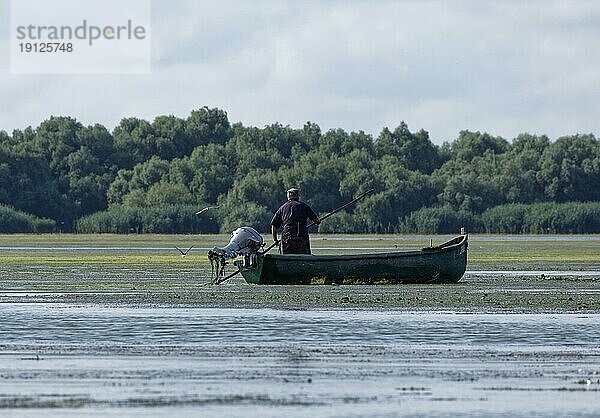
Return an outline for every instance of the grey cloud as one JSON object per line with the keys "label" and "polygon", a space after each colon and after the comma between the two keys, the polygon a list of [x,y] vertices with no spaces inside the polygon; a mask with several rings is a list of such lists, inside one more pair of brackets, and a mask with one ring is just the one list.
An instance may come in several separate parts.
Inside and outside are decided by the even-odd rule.
{"label": "grey cloud", "polygon": [[350,2],[210,2],[154,1],[152,36],[154,61],[152,74],[139,76],[18,76],[0,73],[0,130],[36,124],[50,114],[70,114],[88,123],[100,122],[112,128],[122,117],[135,116],[151,119],[160,114],[187,115],[191,109],[206,105],[227,109],[231,120],[259,126],[277,121],[299,127],[309,119],[325,128],[362,129],[376,136],[383,126],[394,127],[404,119],[413,130],[425,128],[437,143],[455,138],[461,129],[476,129],[511,138],[524,131],[558,136],[578,132],[599,132],[594,110],[600,94],[600,52],[595,45],[600,37],[600,2],[481,2],[477,1],[449,2],[408,1]]}

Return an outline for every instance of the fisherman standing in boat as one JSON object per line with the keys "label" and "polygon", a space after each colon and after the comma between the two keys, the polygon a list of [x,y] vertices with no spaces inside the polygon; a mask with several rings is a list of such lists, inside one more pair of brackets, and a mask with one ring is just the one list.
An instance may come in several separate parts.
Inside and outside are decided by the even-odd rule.
{"label": "fisherman standing in boat", "polygon": [[[287,192],[287,197],[288,201],[281,206],[276,212],[271,222],[271,227],[273,239],[276,244],[280,244],[280,252],[283,254],[311,254],[310,243],[307,228],[307,219],[311,219],[317,225],[321,222],[315,212],[306,204],[299,200],[299,189],[295,188],[290,188]],[[278,240],[277,230],[282,227],[281,241]]]}

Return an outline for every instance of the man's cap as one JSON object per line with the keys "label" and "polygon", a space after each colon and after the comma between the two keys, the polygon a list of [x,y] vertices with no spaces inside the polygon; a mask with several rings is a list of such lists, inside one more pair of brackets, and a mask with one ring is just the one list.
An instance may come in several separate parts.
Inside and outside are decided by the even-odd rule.
{"label": "man's cap", "polygon": [[299,195],[299,191],[301,191],[297,188],[291,188],[287,190],[287,194],[292,196],[296,196]]}

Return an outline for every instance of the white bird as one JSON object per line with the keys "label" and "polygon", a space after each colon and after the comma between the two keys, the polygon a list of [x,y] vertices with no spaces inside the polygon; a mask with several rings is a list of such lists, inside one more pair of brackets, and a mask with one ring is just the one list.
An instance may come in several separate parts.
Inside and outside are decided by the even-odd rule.
{"label": "white bird", "polygon": [[206,211],[210,209],[217,208],[219,207],[217,206],[209,206],[211,207],[206,207],[202,209],[195,213],[197,215],[199,215]]}
{"label": "white bird", "polygon": [[179,248],[176,245],[175,248],[181,253],[182,257],[185,257],[190,250],[195,246],[193,245],[186,251],[184,251]]}

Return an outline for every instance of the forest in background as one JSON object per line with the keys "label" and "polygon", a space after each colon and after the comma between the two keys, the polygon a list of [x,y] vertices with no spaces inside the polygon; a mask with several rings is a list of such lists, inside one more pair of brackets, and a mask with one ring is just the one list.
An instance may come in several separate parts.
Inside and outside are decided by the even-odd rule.
{"label": "forest in background", "polygon": [[[439,146],[432,143],[426,130],[411,132],[403,121],[393,130],[384,127],[375,139],[370,134],[333,129],[323,133],[317,124],[307,122],[300,130],[276,123],[261,128],[229,123],[226,111],[206,107],[192,111],[188,117],[158,116],[152,121],[125,117],[112,132],[100,124],[85,126],[70,117],[52,117],[35,128],[30,127],[8,133],[0,130],[0,232],[228,233],[244,224],[266,232],[272,215],[285,199],[285,190],[293,186],[301,189],[301,198],[320,213],[328,212],[373,187],[376,192],[343,213],[339,213],[322,224],[318,231],[341,233],[436,233],[456,232],[461,225],[473,232],[524,233],[600,233],[600,143],[593,134],[576,134],[551,140],[544,135],[522,134],[510,141],[487,133],[461,131],[456,139]],[[217,206],[196,217],[195,212],[208,206]]]}

